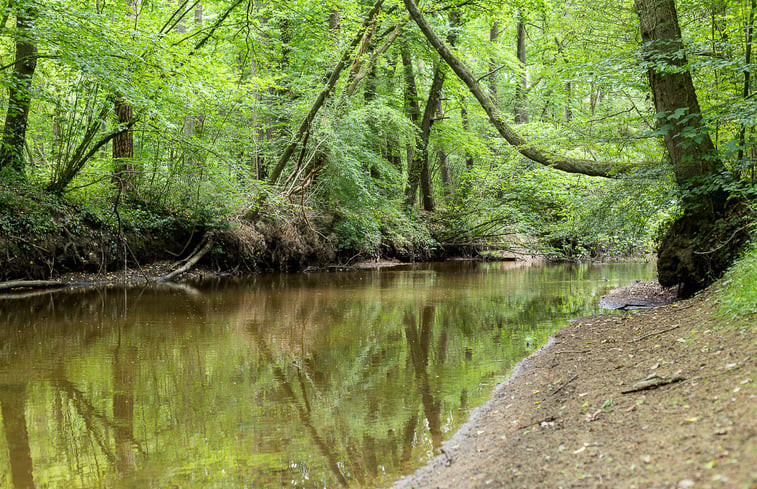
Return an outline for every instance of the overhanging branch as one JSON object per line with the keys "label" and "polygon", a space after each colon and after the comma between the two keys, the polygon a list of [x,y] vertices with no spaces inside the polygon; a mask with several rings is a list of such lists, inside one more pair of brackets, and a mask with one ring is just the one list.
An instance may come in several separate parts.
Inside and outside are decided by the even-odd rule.
{"label": "overhanging branch", "polygon": [[429,42],[455,73],[468,87],[488,116],[490,121],[504,139],[516,149],[523,156],[533,161],[565,172],[610,178],[614,178],[629,170],[629,166],[621,166],[611,162],[597,161],[566,157],[549,152],[542,151],[512,129],[491,99],[487,92],[483,90],[476,78],[464,64],[455,56],[444,42],[433,30],[413,0],[403,0],[406,8]]}

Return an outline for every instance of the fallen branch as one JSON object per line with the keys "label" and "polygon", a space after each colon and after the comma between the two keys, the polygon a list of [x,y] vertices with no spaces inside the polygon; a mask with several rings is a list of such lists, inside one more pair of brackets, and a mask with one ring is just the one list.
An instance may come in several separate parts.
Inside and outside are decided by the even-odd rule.
{"label": "fallen branch", "polygon": [[17,289],[32,289],[47,288],[64,287],[70,284],[55,280],[14,280],[16,281],[0,282],[0,290]]}
{"label": "fallen branch", "polygon": [[204,256],[213,248],[214,242],[213,237],[206,235],[204,239],[205,245],[198,249],[187,259],[185,264],[168,274],[160,278],[157,282],[167,282],[186,272],[190,269]]}
{"label": "fallen branch", "polygon": [[635,383],[628,389],[622,390],[621,393],[624,394],[653,389],[666,385],[679,382],[686,380],[682,377],[676,376],[669,378],[665,378],[655,375]]}
{"label": "fallen branch", "polygon": [[650,333],[648,334],[632,340],[630,341],[633,343],[637,342],[650,337],[666,333],[680,327],[680,325],[676,325],[674,326],[661,331]]}
{"label": "fallen branch", "polygon": [[554,390],[549,394],[550,397],[553,396],[563,389],[566,386],[578,378],[578,374],[575,374],[573,377],[565,382],[560,386]]}

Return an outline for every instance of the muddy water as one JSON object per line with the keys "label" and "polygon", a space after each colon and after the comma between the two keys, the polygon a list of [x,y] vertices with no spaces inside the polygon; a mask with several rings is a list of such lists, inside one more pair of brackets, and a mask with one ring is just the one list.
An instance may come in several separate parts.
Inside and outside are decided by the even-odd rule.
{"label": "muddy water", "polygon": [[569,318],[598,312],[598,298],[611,288],[653,276],[652,266],[634,264],[515,267],[511,264],[452,263],[360,272],[261,276],[241,281],[227,280],[161,288],[113,288],[39,295],[22,299],[0,299],[0,488],[142,488],[375,487],[384,485],[425,462],[520,359],[532,351]]}

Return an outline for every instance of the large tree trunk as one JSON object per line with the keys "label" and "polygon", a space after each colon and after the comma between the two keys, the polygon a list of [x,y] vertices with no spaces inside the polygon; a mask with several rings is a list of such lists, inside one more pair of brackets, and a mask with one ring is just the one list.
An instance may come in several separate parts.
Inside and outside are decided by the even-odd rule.
{"label": "large tree trunk", "polygon": [[728,192],[712,178],[722,166],[702,117],[691,74],[685,67],[688,62],[685,55],[674,0],[636,0],[636,7],[640,20],[641,33],[644,43],[644,55],[649,64],[648,76],[654,99],[659,129],[665,129],[663,136],[665,146],[669,154],[677,182],[681,190],[682,215],[671,227],[661,241],[658,253],[658,280],[664,286],[679,285],[679,295],[688,296],[710,284],[721,275],[732,262],[747,237],[741,222],[741,204],[737,201],[729,201]]}
{"label": "large tree trunk", "polygon": [[9,85],[9,95],[8,106],[0,149],[0,171],[9,170],[18,177],[23,178],[25,166],[24,159],[24,148],[31,98],[30,92],[33,78],[37,63],[37,48],[31,31],[36,16],[35,7],[21,3],[15,5],[17,22],[18,36],[16,43],[16,51],[13,75]]}
{"label": "large tree trunk", "polygon": [[[645,43],[644,54],[651,66],[648,72],[650,86],[652,91],[659,124],[671,127],[663,135],[665,146],[669,153],[678,185],[685,185],[691,178],[709,173],[719,164],[712,141],[702,120],[701,112],[690,72],[683,68],[688,62],[685,55],[674,0],[637,0],[636,7],[639,15],[642,39]],[[656,70],[656,66],[661,65],[677,69]]]}

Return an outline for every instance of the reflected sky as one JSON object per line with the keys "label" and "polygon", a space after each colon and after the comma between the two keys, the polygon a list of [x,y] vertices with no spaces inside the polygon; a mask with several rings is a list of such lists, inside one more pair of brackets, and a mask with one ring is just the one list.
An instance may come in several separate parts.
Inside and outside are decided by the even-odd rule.
{"label": "reflected sky", "polygon": [[381,487],[432,458],[439,446],[466,420],[470,409],[486,400],[515,364],[535,349],[569,318],[598,312],[598,298],[612,288],[652,277],[654,268],[648,264],[519,266],[509,263],[458,262],[355,272],[268,275],[147,288],[107,288],[40,294],[0,302],[0,488],[120,488]]}

